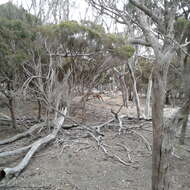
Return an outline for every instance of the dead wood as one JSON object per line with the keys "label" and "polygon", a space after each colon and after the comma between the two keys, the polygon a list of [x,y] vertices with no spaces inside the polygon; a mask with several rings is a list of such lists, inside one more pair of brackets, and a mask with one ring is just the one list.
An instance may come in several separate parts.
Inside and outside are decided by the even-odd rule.
{"label": "dead wood", "polygon": [[28,130],[22,133],[16,135],[10,138],[0,141],[0,145],[8,144],[14,142],[15,142],[15,141],[28,136],[32,134],[33,132],[42,127],[45,125],[45,122],[41,122],[43,123],[37,124],[33,126]]}
{"label": "dead wood", "polygon": [[54,123],[54,129],[52,133],[40,139],[33,143],[30,149],[23,159],[22,160],[18,165],[12,168],[4,168],[4,169],[0,171],[0,180],[1,180],[6,177],[11,177],[17,175],[19,175],[25,168],[29,163],[33,155],[38,151],[40,147],[50,142],[55,139],[64,122],[65,118],[64,116],[65,116],[67,112],[67,108],[66,107],[63,113],[59,118],[55,119],[53,123]]}
{"label": "dead wood", "polygon": [[7,115],[3,114],[5,113],[0,113],[0,118],[1,116],[0,121],[1,119],[4,120],[2,119],[11,120],[11,118]]}
{"label": "dead wood", "polygon": [[111,119],[107,121],[102,124],[95,126],[94,127],[96,131],[100,133],[100,130],[104,127],[111,123],[116,119],[114,118],[115,119]]}
{"label": "dead wood", "polygon": [[28,145],[30,146],[26,146],[12,151],[1,152],[0,154],[0,158],[3,157],[12,156],[16,156],[14,155],[20,154],[27,151],[30,147],[31,148],[32,145]]}
{"label": "dead wood", "polygon": [[133,163],[134,162],[132,158],[131,157],[130,152],[131,152],[129,148],[124,145],[117,143],[116,146],[122,147],[127,153],[127,155],[129,162]]}
{"label": "dead wood", "polygon": [[91,137],[93,137],[97,143],[98,144],[98,148],[99,146],[105,154],[110,158],[114,159],[122,164],[126,166],[128,166],[132,167],[136,169],[139,167],[137,166],[135,166],[135,165],[131,163],[131,160],[128,162],[125,161],[117,155],[110,152],[104,147],[108,146],[106,145],[102,142],[102,137],[98,136],[97,138],[93,133],[89,132],[88,132]]}
{"label": "dead wood", "polygon": [[62,126],[62,129],[67,130],[74,128],[76,128],[80,126],[77,124],[72,124],[70,125],[66,125]]}
{"label": "dead wood", "polygon": [[148,141],[144,136],[133,130],[131,130],[132,132],[133,133],[140,137],[141,137],[141,138],[145,144],[147,149],[149,149],[147,150],[151,152],[152,150],[150,143]]}

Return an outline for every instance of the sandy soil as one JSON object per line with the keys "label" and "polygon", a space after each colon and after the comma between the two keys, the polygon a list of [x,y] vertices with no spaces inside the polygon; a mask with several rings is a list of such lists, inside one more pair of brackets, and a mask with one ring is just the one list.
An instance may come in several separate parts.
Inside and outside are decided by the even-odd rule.
{"label": "sandy soil", "polygon": [[[64,130],[61,131],[56,142],[49,144],[38,152],[33,158],[27,168],[23,171],[19,177],[13,179],[3,187],[1,186],[0,189],[8,189],[21,190],[30,189],[41,190],[45,189],[58,190],[146,190],[151,189],[151,155],[142,139],[139,135],[129,132],[119,134],[119,127],[106,127],[102,132],[104,133],[103,142],[110,154],[119,156],[124,161],[129,163],[128,155],[130,155],[133,162],[127,167],[116,159],[107,157],[92,137],[84,137],[84,132],[78,129]],[[171,190],[190,190],[190,152],[183,149],[183,147],[176,146],[176,154],[182,158],[172,157],[172,164],[171,179],[172,183]],[[86,124],[90,127],[106,121],[112,117],[110,110],[118,110],[122,102],[121,96],[112,97],[104,96],[104,102],[97,100],[89,101],[87,107]],[[134,120],[132,121],[127,120],[123,123],[128,127],[137,127],[144,124],[146,130],[139,129],[134,131],[147,138],[151,144],[152,138],[152,134],[151,123],[142,121],[140,123]],[[17,141],[16,143],[0,147],[0,150],[11,150],[17,147],[26,145],[32,142],[37,136],[33,136]],[[0,158],[0,167],[11,167],[17,165],[24,155],[16,157]],[[10,126],[2,126],[0,129],[0,140],[4,139],[15,134],[17,132],[12,130]],[[134,106],[131,102],[129,108],[122,108],[121,114],[126,114],[135,117],[135,110]],[[23,116],[24,113],[28,115],[33,115],[32,110],[26,107],[19,106],[19,114]],[[80,110],[75,109],[73,112],[79,121],[81,118]],[[190,146],[190,138],[186,138],[186,147]],[[165,112],[172,112],[168,107]],[[128,154],[124,147],[128,148],[129,152]],[[6,110],[1,109],[2,112],[6,113]],[[1,182],[2,186],[5,182]],[[187,134],[190,136],[190,132]]]}

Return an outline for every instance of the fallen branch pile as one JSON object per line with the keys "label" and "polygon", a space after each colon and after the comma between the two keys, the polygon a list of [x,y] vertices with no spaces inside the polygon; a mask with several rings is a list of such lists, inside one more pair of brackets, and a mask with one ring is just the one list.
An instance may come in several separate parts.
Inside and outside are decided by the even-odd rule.
{"label": "fallen branch pile", "polygon": [[[24,157],[18,165],[12,168],[3,168],[0,172],[0,180],[8,177],[9,178],[13,176],[18,176],[26,167],[29,163],[32,157],[41,147],[54,140],[61,144],[66,140],[63,137],[61,140],[57,134],[63,130],[73,131],[77,129],[83,133],[79,138],[89,137],[96,142],[98,147],[104,152],[107,157],[115,160],[126,166],[129,166],[134,168],[138,167],[131,157],[129,148],[123,145],[119,144],[115,145],[123,148],[127,154],[127,161],[119,157],[119,156],[106,148],[112,147],[106,144],[105,144],[103,140],[105,135],[105,130],[103,129],[110,128],[117,128],[120,136],[123,133],[128,133],[133,134],[141,138],[147,148],[148,152],[151,152],[151,146],[148,140],[143,135],[135,131],[141,129],[146,129],[147,125],[144,125],[144,123],[149,123],[152,121],[141,119],[140,121],[135,118],[128,117],[125,115],[119,116],[118,112],[116,113],[113,112],[114,117],[106,122],[96,125],[92,126],[86,125],[82,125],[77,122],[69,117],[66,118],[74,124],[67,125],[63,125],[66,116],[67,108],[63,111],[57,111],[60,116],[52,121],[53,131],[46,136],[40,138],[31,144],[11,151],[0,151],[0,158],[10,156],[14,156],[22,153],[27,152]],[[0,141],[0,145],[4,145],[7,144],[12,143],[22,138],[29,136],[36,131],[46,126],[46,122],[42,122],[34,125],[28,130],[24,132],[7,139]],[[137,122],[141,122],[139,126],[131,127],[128,126],[128,122],[132,122],[130,121]],[[87,145],[89,146],[85,146],[85,150],[86,149],[92,146]],[[62,149],[66,148],[64,146]]]}

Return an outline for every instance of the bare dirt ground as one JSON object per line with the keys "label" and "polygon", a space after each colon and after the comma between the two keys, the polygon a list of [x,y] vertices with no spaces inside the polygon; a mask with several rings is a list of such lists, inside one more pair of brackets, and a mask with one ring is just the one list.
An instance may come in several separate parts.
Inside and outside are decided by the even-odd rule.
{"label": "bare dirt ground", "polygon": [[[43,190],[47,189],[50,190],[146,190],[151,189],[151,153],[147,148],[145,143],[141,136],[145,137],[151,144],[152,138],[152,133],[151,122],[130,120],[123,121],[125,127],[134,127],[135,134],[131,130],[119,133],[118,122],[112,123],[112,126],[107,126],[101,131],[104,135],[102,142],[105,144],[105,147],[113,157],[108,157],[97,144],[93,138],[88,136],[84,136],[84,131],[76,128],[61,131],[56,141],[49,144],[38,152],[33,158],[26,169],[22,172],[20,176],[9,181],[6,185],[2,186],[5,182],[0,183],[0,189],[6,189],[23,190],[28,189]],[[89,127],[103,123],[113,117],[110,111],[112,109],[117,111],[122,103],[121,95],[114,97],[103,96],[104,102],[97,100],[93,100],[87,103],[86,123]],[[176,145],[176,153],[181,159],[174,157],[172,159],[172,164],[171,179],[172,183],[171,190],[190,190],[190,152]],[[20,146],[23,146],[33,142],[36,136],[31,137],[20,140],[12,144],[0,147],[0,151],[5,150],[12,150]],[[13,167],[22,159],[23,155],[12,157],[0,158],[0,167]],[[14,135],[16,131],[12,130],[10,126],[0,126],[0,140]],[[122,108],[120,115],[124,114],[135,117],[137,113],[134,106],[131,102],[129,108]],[[30,104],[29,108],[18,105],[19,109],[19,115],[32,115],[34,109]],[[81,115],[80,110],[75,109],[75,119],[81,121]],[[190,138],[186,138],[186,149],[190,146]],[[116,158],[118,157],[123,161],[130,164],[128,167]],[[166,111],[168,114],[172,110],[167,108]],[[6,113],[6,109],[0,111]],[[70,123],[66,119],[66,123]],[[140,125],[144,127],[139,128]],[[187,134],[190,136],[190,132]]]}

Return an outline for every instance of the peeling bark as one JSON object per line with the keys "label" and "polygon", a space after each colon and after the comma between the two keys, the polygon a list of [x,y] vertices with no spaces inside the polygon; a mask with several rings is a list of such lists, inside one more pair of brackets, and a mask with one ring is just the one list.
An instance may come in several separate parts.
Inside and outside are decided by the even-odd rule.
{"label": "peeling bark", "polygon": [[[174,126],[165,124],[163,114],[165,98],[165,93],[167,78],[168,67],[171,59],[170,60],[172,54],[169,55],[171,56],[166,56],[160,61],[155,63],[153,70],[152,77],[152,93],[153,97],[152,102],[152,113],[153,135],[153,143],[152,166],[152,190],[169,190],[170,184],[170,160],[172,149],[172,144],[171,139],[172,139],[174,135],[172,127]],[[163,64],[166,63],[168,64]]]}
{"label": "peeling bark", "polygon": [[162,176],[160,176],[161,164],[162,150],[161,151],[162,143],[162,135],[163,121],[164,95],[164,84],[163,77],[161,74],[159,66],[156,65],[153,71],[153,75],[152,79],[153,83],[152,90],[153,95],[152,110],[152,114],[153,134],[153,144],[152,163],[152,190],[159,190],[159,184]]}

